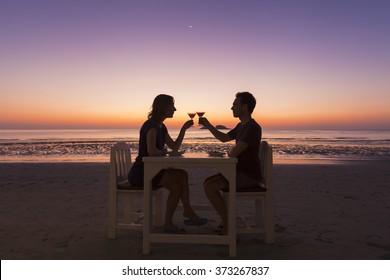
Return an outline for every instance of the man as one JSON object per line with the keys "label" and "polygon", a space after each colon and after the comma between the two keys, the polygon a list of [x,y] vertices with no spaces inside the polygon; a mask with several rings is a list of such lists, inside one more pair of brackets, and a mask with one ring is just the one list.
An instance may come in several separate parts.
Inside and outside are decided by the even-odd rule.
{"label": "man", "polygon": [[[235,139],[236,145],[229,151],[228,156],[238,158],[236,182],[237,189],[242,188],[255,186],[261,184],[261,173],[259,155],[258,157],[262,133],[262,128],[252,117],[252,113],[256,105],[256,100],[250,92],[238,92],[231,108],[234,117],[239,118],[240,122],[236,127],[227,133],[224,133],[218,130],[205,118],[199,118],[199,123],[206,127],[219,141],[225,142]],[[222,234],[226,234],[227,228],[227,211],[226,206],[220,191],[224,188],[228,186],[228,181],[220,174],[216,174],[206,179],[204,183],[205,192],[211,203],[218,213],[222,220],[218,230]]]}

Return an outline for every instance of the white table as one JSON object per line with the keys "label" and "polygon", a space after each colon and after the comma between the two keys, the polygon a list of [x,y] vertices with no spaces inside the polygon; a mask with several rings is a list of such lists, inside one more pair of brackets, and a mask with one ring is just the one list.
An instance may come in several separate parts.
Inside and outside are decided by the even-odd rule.
{"label": "white table", "polygon": [[[143,238],[143,254],[150,254],[150,247],[151,243],[182,243],[225,244],[229,246],[229,257],[235,257],[236,255],[236,191],[236,170],[237,158],[220,158],[206,157],[202,158],[192,157],[143,157],[145,171],[144,176],[144,215]],[[161,169],[168,168],[190,168],[214,168],[221,172],[229,182],[229,199],[227,235],[207,234],[178,234],[156,233],[151,233],[152,225],[152,220],[153,206],[151,194],[152,184],[152,179]]]}

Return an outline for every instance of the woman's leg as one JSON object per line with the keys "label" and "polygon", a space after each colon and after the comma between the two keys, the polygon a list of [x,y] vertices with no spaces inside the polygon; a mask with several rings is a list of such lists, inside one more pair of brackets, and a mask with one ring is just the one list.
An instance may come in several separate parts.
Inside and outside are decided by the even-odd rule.
{"label": "woman's leg", "polygon": [[173,226],[172,220],[173,216],[178,204],[178,203],[181,198],[183,205],[184,209],[183,216],[184,216],[193,220],[199,218],[192,209],[190,203],[188,183],[188,176],[187,172],[181,169],[167,169],[164,174],[164,175],[160,181],[161,185],[166,188],[170,191],[167,201],[167,208],[165,222],[165,226]]}

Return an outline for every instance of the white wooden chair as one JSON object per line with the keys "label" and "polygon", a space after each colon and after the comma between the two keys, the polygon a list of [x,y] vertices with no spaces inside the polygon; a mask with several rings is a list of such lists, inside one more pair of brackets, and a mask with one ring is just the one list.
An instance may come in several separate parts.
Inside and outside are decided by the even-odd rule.
{"label": "white wooden chair", "polygon": [[[255,212],[255,225],[249,227],[245,221],[245,218],[241,217],[247,227],[241,228],[242,227],[237,228],[237,233],[258,233],[265,234],[265,241],[267,244],[274,243],[274,213],[273,190],[273,163],[272,148],[267,141],[262,141],[260,147],[259,153],[260,161],[260,165],[262,169],[262,185],[237,189],[236,196],[238,200],[253,200],[255,204],[254,206]],[[224,196],[226,202],[227,200],[227,193],[224,189]]]}
{"label": "white wooden chair", "polygon": [[[139,222],[142,220],[143,216],[142,212],[133,212],[133,198],[143,198],[143,186],[132,186],[127,179],[129,171],[132,165],[130,149],[129,145],[124,142],[118,142],[111,147],[110,160],[109,182],[108,217],[108,239],[115,239],[117,235],[117,229],[132,229],[137,228],[142,229],[142,224]],[[155,198],[155,224],[159,226],[162,225],[162,188],[157,186],[153,188],[152,194]],[[118,216],[119,200],[120,198],[123,205],[123,218],[120,220]]]}

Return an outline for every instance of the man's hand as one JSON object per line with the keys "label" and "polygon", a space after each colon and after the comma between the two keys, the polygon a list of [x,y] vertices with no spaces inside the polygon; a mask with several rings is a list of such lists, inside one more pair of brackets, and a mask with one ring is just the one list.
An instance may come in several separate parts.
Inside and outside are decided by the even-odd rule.
{"label": "man's hand", "polygon": [[207,118],[203,117],[199,117],[199,124],[205,126],[206,128],[210,127],[210,123]]}

